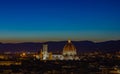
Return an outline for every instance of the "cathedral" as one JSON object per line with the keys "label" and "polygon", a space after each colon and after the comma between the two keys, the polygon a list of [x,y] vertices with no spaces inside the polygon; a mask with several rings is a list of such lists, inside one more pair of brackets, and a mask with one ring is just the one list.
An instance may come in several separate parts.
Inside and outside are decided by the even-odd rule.
{"label": "cathedral", "polygon": [[77,54],[75,46],[74,46],[70,40],[68,40],[68,43],[64,46],[63,51],[64,60],[74,60],[75,59]]}
{"label": "cathedral", "polygon": [[48,45],[47,44],[43,45],[43,49],[41,51],[39,55],[37,55],[37,59],[38,58],[42,60],[79,60],[79,57],[77,56],[77,52],[75,47],[69,39],[68,41],[65,45],[63,49],[63,50],[62,54],[52,54],[52,52],[48,52]]}

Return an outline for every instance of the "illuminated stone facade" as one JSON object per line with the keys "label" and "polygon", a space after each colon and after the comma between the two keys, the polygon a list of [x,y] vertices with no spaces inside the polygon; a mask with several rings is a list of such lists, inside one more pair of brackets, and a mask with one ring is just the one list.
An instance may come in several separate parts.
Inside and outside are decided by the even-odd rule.
{"label": "illuminated stone facade", "polygon": [[42,49],[40,53],[39,56],[37,56],[39,59],[44,60],[78,60],[79,58],[77,56],[76,48],[75,47],[69,39],[68,42],[65,46],[64,45],[63,52],[62,54],[52,54],[52,52],[48,53],[48,45],[43,45],[43,51]]}
{"label": "illuminated stone facade", "polygon": [[65,46],[64,45],[63,52],[64,60],[77,60],[79,58],[75,55],[77,55],[76,48],[75,47],[69,39],[68,42]]}
{"label": "illuminated stone facade", "polygon": [[52,53],[48,53],[48,46],[49,45],[45,44],[44,43],[43,48],[38,56],[37,54],[36,57],[37,59],[46,60],[52,60]]}
{"label": "illuminated stone facade", "polygon": [[73,56],[77,55],[75,46],[74,46],[70,40],[68,40],[68,43],[64,46],[63,51],[63,55],[66,56]]}

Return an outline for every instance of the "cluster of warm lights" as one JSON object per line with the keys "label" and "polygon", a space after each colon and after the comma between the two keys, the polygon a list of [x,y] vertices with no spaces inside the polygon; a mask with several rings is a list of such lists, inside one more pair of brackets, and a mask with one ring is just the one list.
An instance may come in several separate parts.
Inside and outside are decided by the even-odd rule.
{"label": "cluster of warm lights", "polygon": [[26,57],[26,53],[24,52],[19,55],[22,57]]}

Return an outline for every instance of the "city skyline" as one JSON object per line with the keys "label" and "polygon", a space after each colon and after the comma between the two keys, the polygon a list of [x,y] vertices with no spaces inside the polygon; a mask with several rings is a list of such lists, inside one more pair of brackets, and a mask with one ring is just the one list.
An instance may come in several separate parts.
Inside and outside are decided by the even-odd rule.
{"label": "city skyline", "polygon": [[81,41],[85,40],[101,42],[101,41],[116,40],[120,40],[120,14],[120,1],[118,0],[96,0],[56,0],[40,0],[42,1],[36,0],[10,0],[3,0],[5,1],[0,1],[0,11],[1,9],[0,16],[0,42],[4,42],[5,43],[10,42],[14,43],[15,42],[35,42],[54,41],[62,41],[70,39],[73,41]]}

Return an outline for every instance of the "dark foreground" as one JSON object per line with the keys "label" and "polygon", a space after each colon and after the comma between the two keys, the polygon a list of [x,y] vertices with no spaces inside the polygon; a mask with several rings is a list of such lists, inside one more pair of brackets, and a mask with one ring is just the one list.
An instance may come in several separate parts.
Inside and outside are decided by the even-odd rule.
{"label": "dark foreground", "polygon": [[[76,61],[75,60],[71,61],[70,60],[66,61],[42,61],[34,59],[29,59],[21,60],[21,64],[19,65],[20,64],[16,65],[18,64],[4,65],[0,65],[0,74],[119,74],[120,60],[114,60],[108,59],[104,60],[99,58],[97,60],[97,58],[95,59],[87,59]],[[115,73],[112,73],[113,72]]]}
{"label": "dark foreground", "polygon": [[4,65],[0,66],[0,73],[3,74],[88,74],[88,71],[85,70],[88,70],[88,63],[84,62],[76,61],[48,61],[32,60],[24,60],[21,65],[17,65],[3,66]]}

